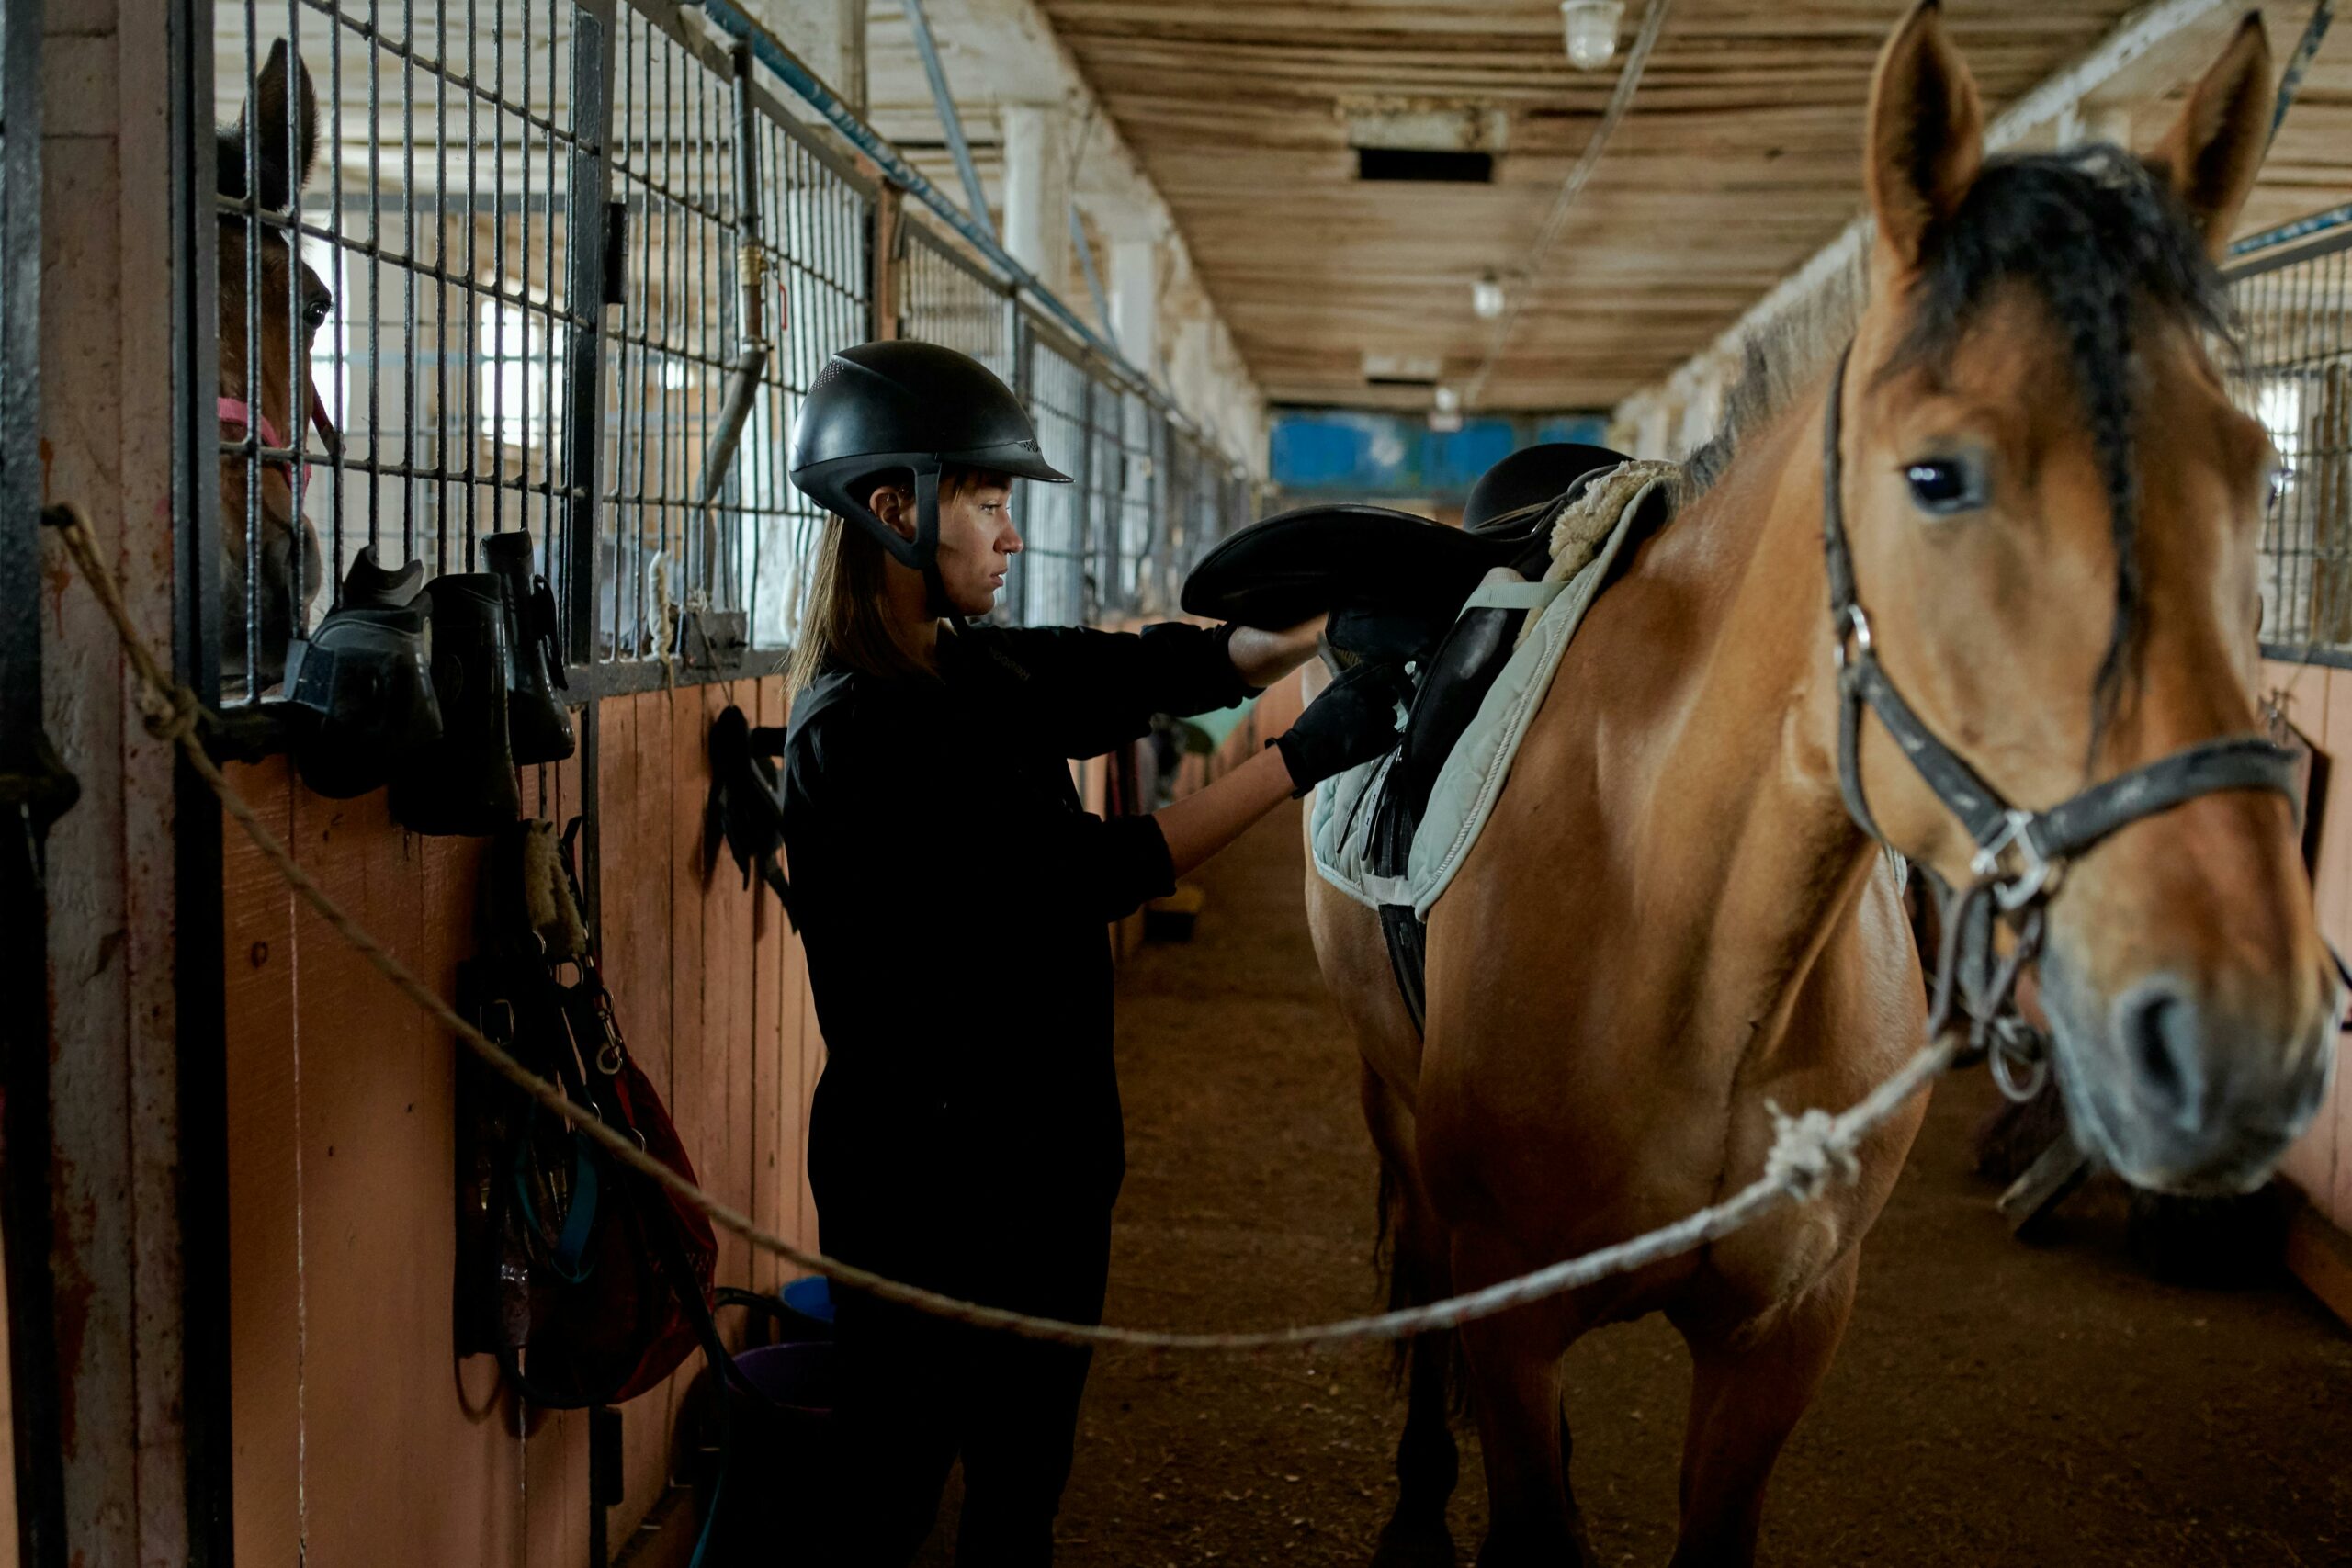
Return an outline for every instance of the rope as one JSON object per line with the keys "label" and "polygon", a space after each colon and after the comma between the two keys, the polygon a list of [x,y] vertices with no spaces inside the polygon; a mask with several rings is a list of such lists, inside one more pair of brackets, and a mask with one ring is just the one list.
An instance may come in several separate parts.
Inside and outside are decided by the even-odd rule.
{"label": "rope", "polygon": [[1454,1327],[1679,1256],[1734,1232],[1784,1201],[1813,1201],[1836,1180],[1854,1179],[1861,1142],[1958,1057],[1962,1032],[1938,1027],[1923,1047],[1866,1097],[1840,1115],[1812,1109],[1792,1118],[1773,1108],[1777,1134],[1762,1176],[1730,1198],[1654,1232],[1433,1304],[1327,1323],[1241,1332],[1138,1330],[1035,1316],[934,1292],[798,1247],[655,1159],[490,1040],[407,968],[324,891],[225,778],[202,747],[198,723],[209,717],[192,692],[171,678],[136,630],[113,576],[77,508],[55,506],[43,510],[114,626],[140,682],[136,699],[152,731],[176,742],[185,760],[296,894],[400,992],[441,1024],[487,1067],[537,1106],[561,1118],[616,1162],[658,1184],[750,1245],[874,1295],[953,1321],[1035,1339],[1071,1344],[1228,1352],[1396,1338]]}

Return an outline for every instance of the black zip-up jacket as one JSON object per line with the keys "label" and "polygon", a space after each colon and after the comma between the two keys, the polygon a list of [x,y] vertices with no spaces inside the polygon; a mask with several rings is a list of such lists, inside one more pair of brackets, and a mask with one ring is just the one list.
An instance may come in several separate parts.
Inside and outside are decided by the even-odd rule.
{"label": "black zip-up jacket", "polygon": [[1127,635],[1077,628],[963,627],[940,637],[937,682],[830,670],[797,697],[790,718],[783,779],[787,863],[828,1059],[811,1109],[808,1163],[828,1251],[944,1283],[969,1273],[956,1258],[976,1219],[1105,1213],[1124,1174],[1123,1130],[1113,1061],[1112,970],[1105,924],[1173,888],[1168,845],[1150,817],[1103,818],[1083,811],[1067,765],[1146,734],[1152,713],[1195,714],[1251,695],[1227,654],[1227,633],[1170,622]]}

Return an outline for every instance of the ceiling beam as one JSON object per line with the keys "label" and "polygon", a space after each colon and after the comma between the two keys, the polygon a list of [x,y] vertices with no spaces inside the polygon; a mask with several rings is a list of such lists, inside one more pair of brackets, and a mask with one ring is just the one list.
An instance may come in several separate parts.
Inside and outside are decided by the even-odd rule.
{"label": "ceiling beam", "polygon": [[[2087,117],[2086,105],[2112,106],[2119,97],[2154,97],[2172,84],[2169,68],[2178,62],[2172,47],[2218,15],[2242,10],[2246,0],[2158,0],[2129,15],[2084,56],[2030,88],[2000,113],[1986,129],[1986,150],[1996,152],[2027,145],[2048,128]],[[1625,398],[1615,412],[1621,426],[1633,429],[1671,427],[1651,417],[1652,405],[1674,406],[1713,400],[1738,371],[1746,343],[1789,314],[1814,303],[1835,280],[1849,276],[1866,262],[1873,222],[1866,212],[1849,221],[1832,240],[1764,294],[1710,344],[1657,382]],[[2161,81],[2151,81],[2152,66],[2167,72]]]}

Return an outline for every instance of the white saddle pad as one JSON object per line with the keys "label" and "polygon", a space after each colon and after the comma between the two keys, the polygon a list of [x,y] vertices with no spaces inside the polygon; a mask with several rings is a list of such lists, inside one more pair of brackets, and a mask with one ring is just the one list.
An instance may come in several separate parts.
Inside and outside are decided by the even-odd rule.
{"label": "white saddle pad", "polygon": [[1467,728],[1442,765],[1409,853],[1406,877],[1384,879],[1369,872],[1370,840],[1378,786],[1396,754],[1338,775],[1315,790],[1310,817],[1314,865],[1326,881],[1367,906],[1408,905],[1424,919],[1478,838],[1509,777],[1513,759],[1567,646],[1627,539],[1669,504],[1676,470],[1670,464],[1628,462],[1595,482],[1554,528],[1554,565],[1542,582],[1482,587],[1464,606],[1541,604]]}

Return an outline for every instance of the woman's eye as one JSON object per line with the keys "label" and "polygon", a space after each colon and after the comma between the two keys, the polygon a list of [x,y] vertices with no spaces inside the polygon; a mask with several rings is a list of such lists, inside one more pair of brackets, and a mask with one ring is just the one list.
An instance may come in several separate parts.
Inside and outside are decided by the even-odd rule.
{"label": "woman's eye", "polygon": [[1984,503],[1984,484],[1977,466],[1962,458],[1928,458],[1907,464],[1904,474],[1915,504],[1930,515],[1945,516],[1979,508]]}

